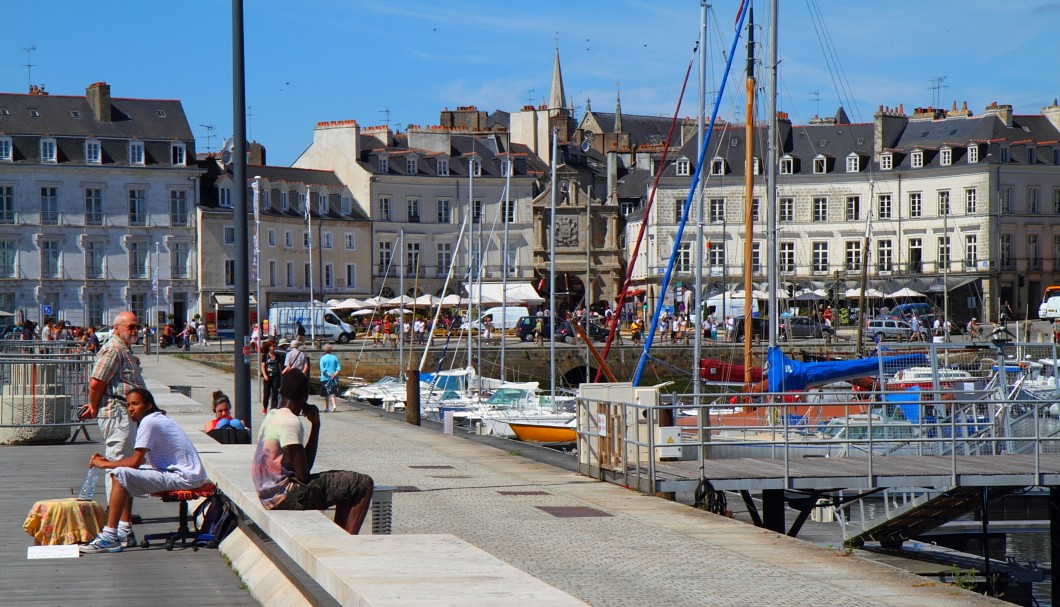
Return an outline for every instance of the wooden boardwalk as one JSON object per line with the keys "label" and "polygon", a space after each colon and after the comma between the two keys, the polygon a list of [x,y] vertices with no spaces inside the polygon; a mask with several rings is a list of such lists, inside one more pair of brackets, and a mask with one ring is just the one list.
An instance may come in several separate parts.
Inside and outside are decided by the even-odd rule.
{"label": "wooden boardwalk", "polygon": [[[70,497],[81,484],[90,454],[103,449],[99,443],[82,442],[75,444],[36,446],[0,446],[0,460],[3,466],[3,490],[0,494],[0,605],[45,606],[110,607],[150,605],[154,607],[200,605],[234,606],[260,604],[241,588],[241,583],[216,550],[177,549],[169,553],[157,542],[148,549],[134,548],[115,554],[86,555],[76,559],[27,560],[27,549],[34,541],[21,527],[32,505],[38,500]],[[139,538],[146,533],[166,531],[177,527],[177,505],[151,498],[137,500],[134,509],[145,520],[134,528]],[[99,431],[91,426],[91,438],[98,440]],[[101,481],[97,492],[103,493]]]}
{"label": "wooden boardwalk", "polygon": [[656,491],[681,491],[694,489],[703,475],[719,490],[803,489],[814,490],[849,488],[940,487],[966,486],[983,487],[1060,486],[1060,454],[1041,454],[1036,474],[1034,455],[958,456],[885,456],[872,458],[870,470],[869,458],[791,458],[787,463],[782,459],[708,459],[702,472],[698,461],[660,462],[656,464]]}

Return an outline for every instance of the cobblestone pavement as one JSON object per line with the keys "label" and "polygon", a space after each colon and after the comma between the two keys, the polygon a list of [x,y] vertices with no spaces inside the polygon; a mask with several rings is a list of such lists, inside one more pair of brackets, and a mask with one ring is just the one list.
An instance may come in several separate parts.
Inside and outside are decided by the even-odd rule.
{"label": "cobblestone pavement", "polygon": [[[394,534],[452,533],[514,566],[595,606],[662,605],[888,606],[1001,605],[1007,604],[825,548],[528,460],[518,454],[518,444],[506,451],[396,421],[376,410],[340,405],[340,412],[323,415],[321,446],[314,469],[347,468],[369,473],[380,484],[407,488],[394,495]],[[212,389],[231,391],[232,376],[192,362],[166,356],[144,360],[145,376],[155,383],[190,385],[194,399],[207,403]],[[553,516],[546,508],[582,508],[583,516]],[[255,390],[251,409],[255,423],[261,418]]]}

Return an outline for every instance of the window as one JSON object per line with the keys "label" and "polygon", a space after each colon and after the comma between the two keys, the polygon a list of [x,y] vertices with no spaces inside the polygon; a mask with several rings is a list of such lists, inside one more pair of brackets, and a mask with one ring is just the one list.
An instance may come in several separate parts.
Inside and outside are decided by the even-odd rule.
{"label": "window", "polygon": [[137,318],[146,318],[146,293],[131,293],[129,296],[129,308]]}
{"label": "window", "polygon": [[781,197],[779,200],[779,206],[778,221],[783,222],[790,222],[794,221],[794,198],[790,197]]}
{"label": "window", "polygon": [[950,239],[949,235],[945,235],[937,237],[938,260],[938,270],[948,270],[950,267]]}
{"label": "window", "polygon": [[1060,267],[1060,234],[1054,234],[1053,239],[1053,260],[1054,267]]}
{"label": "window", "polygon": [[918,192],[911,192],[909,195],[909,216],[912,218],[918,218],[922,217],[923,210],[922,207],[922,193]]}
{"label": "window", "polygon": [[509,244],[505,256],[505,266],[504,271],[510,274],[514,274],[518,272],[518,246],[513,244]]}
{"label": "window", "polygon": [[1008,214],[1012,213],[1012,208],[1013,188],[1009,186],[1001,187],[1000,194],[1000,211],[1003,213]]}
{"label": "window", "polygon": [[413,198],[409,198],[407,201],[407,205],[408,221],[412,223],[416,223],[420,222],[419,203],[419,199]]}
{"label": "window", "polygon": [[128,191],[128,224],[131,226],[147,226],[146,196],[146,190],[134,189]]}
{"label": "window", "polygon": [[829,269],[828,256],[828,242],[812,242],[812,272],[817,273],[827,273]]}
{"label": "window", "polygon": [[296,211],[304,215],[307,214],[308,210],[309,210],[307,193],[298,193],[297,198],[297,206]]}
{"label": "window", "polygon": [[822,156],[818,156],[813,159],[813,170],[814,174],[825,174],[827,171],[827,159]]}
{"label": "window", "polygon": [[681,242],[678,247],[678,249],[675,264],[675,270],[677,273],[686,274],[692,271],[692,242]]}
{"label": "window", "polygon": [[437,274],[439,277],[447,275],[449,268],[452,264],[452,243],[438,243],[436,246],[436,260]]}
{"label": "window", "polygon": [[346,250],[356,250],[356,242],[355,233],[345,233],[345,246]]}
{"label": "window", "polygon": [[386,196],[378,198],[378,219],[382,221],[391,221],[391,211],[390,198]]}
{"label": "window", "polygon": [[0,136],[0,161],[13,161],[13,147],[11,138],[7,136]]}
{"label": "window", "polygon": [[148,270],[148,243],[140,241],[130,241],[128,245],[128,267],[130,279],[145,279],[149,277]]}
{"label": "window", "polygon": [[1060,214],[1060,188],[1054,188],[1054,214]]}
{"label": "window", "polygon": [[289,288],[294,286],[294,277],[293,262],[287,262],[285,275],[286,279],[285,284]]}
{"label": "window", "polygon": [[319,214],[323,216],[328,215],[329,211],[329,199],[327,193],[317,193],[317,209]]}
{"label": "window", "polygon": [[103,204],[102,189],[98,188],[87,188],[84,190],[85,212],[85,224],[98,226],[103,224]]}
{"label": "window", "polygon": [[17,272],[16,263],[17,255],[16,242],[13,240],[0,240],[0,278],[17,278]]}
{"label": "window", "polygon": [[760,157],[754,156],[752,160],[752,175],[759,175],[761,171],[760,168]]}
{"label": "window", "polygon": [[793,170],[794,162],[791,157],[781,157],[779,164],[779,170],[781,175],[789,175],[793,174]]}
{"label": "window", "polygon": [[422,275],[422,269],[420,266],[420,243],[410,242],[406,244],[406,254],[405,258],[406,270],[406,276],[411,277]]}
{"label": "window", "polygon": [[1027,203],[1028,213],[1033,214],[1037,214],[1040,212],[1039,205],[1039,189],[1036,187],[1030,187],[1027,191]]}
{"label": "window", "polygon": [[175,240],[170,243],[170,277],[176,279],[185,279],[189,277],[190,243]]}
{"label": "window", "polygon": [[472,159],[470,162],[470,171],[472,175],[476,177],[481,176],[481,162],[477,159]]}
{"label": "window", "polygon": [[303,277],[304,281],[303,286],[308,289],[311,285],[310,286],[311,272],[311,267],[308,262],[304,264],[304,268]]}
{"label": "window", "polygon": [[328,289],[334,288],[334,273],[333,264],[329,263],[325,263],[323,267],[323,288]]}
{"label": "window", "polygon": [[500,162],[500,175],[503,177],[507,177],[510,171],[511,161],[506,159]]}
{"label": "window", "polygon": [[846,160],[846,173],[856,173],[860,171],[860,157],[856,155],[849,155]]}
{"label": "window", "polygon": [[186,149],[185,144],[181,142],[172,143],[170,147],[171,157],[171,165],[180,167],[186,166]]}
{"label": "window", "polygon": [[950,166],[952,163],[952,150],[948,148],[943,148],[940,152],[940,166]]}
{"label": "window", "polygon": [[951,214],[950,205],[950,192],[947,190],[937,191],[938,210],[939,216],[947,216]]}
{"label": "window", "polygon": [[974,164],[979,162],[979,149],[977,145],[973,145],[968,147],[967,152],[967,162],[970,164]]}
{"label": "window", "polygon": [[483,204],[482,200],[473,200],[472,222],[477,224],[482,222],[482,218]]}
{"label": "window", "polygon": [[1042,263],[1040,245],[1040,234],[1027,234],[1027,247],[1028,269],[1034,271],[1040,271],[1042,267]]}
{"label": "window", "polygon": [[277,265],[276,261],[269,261],[268,280],[268,285],[273,287],[277,286],[276,279],[276,273]]}
{"label": "window", "polygon": [[887,239],[877,240],[877,270],[881,272],[888,272],[892,271],[893,257],[893,245],[891,240]]}
{"label": "window", "polygon": [[637,201],[627,200],[620,200],[619,205],[620,209],[620,213],[623,217],[627,217],[635,211],[637,205]]}
{"label": "window", "polygon": [[760,198],[753,198],[751,211],[752,211],[752,221],[756,222],[760,220]]}
{"label": "window", "polygon": [[233,204],[232,199],[231,187],[218,186],[218,205],[222,208],[232,208]]}
{"label": "window", "polygon": [[679,199],[675,199],[673,203],[674,205],[674,223],[679,223],[682,219],[684,209],[684,205],[683,201]]}
{"label": "window", "polygon": [[275,230],[271,228],[267,232],[267,238],[268,246],[275,246],[276,241],[275,238]]}
{"label": "window", "polygon": [[189,222],[189,213],[187,191],[183,190],[174,190],[170,192],[170,222],[171,226],[187,226]]}
{"label": "window", "polygon": [[846,196],[846,221],[858,221],[860,218],[860,196]]}
{"label": "window", "polygon": [[676,161],[676,176],[690,176],[690,164],[689,160],[683,158]]}
{"label": "window", "polygon": [[757,242],[752,243],[751,270],[753,274],[759,275],[764,273],[764,269],[761,260],[761,243]]}
{"label": "window", "polygon": [[389,172],[389,167],[388,158],[384,156],[377,157],[377,172],[385,174]]}
{"label": "window", "polygon": [[481,250],[481,246],[479,242],[472,242],[470,248],[470,257],[471,255],[470,264],[471,276],[477,278],[480,272],[482,259]]}
{"label": "window", "polygon": [[973,188],[965,189],[965,214],[973,214],[977,212],[977,189]]}
{"label": "window", "polygon": [[378,245],[378,264],[377,275],[385,275],[389,268],[392,256],[392,243],[388,242],[380,242]]}
{"label": "window", "polygon": [[40,187],[40,225],[58,225],[59,221],[59,208],[58,191],[57,187]]}
{"label": "window", "polygon": [[977,265],[978,250],[977,243],[977,234],[967,234],[965,237],[965,268],[969,270],[974,270]]}
{"label": "window", "polygon": [[285,238],[285,248],[293,248],[293,234],[291,230],[286,230],[284,234]]}
{"label": "window", "polygon": [[711,275],[720,275],[724,274],[726,261],[725,246],[725,242],[710,243],[710,247],[707,252],[708,262],[711,269]]}
{"label": "window", "polygon": [[13,186],[0,186],[0,224],[15,224],[15,219],[14,194],[14,190]]}
{"label": "window", "polygon": [[892,198],[890,194],[880,194],[878,197],[878,201],[877,210],[879,219],[892,219]]}
{"label": "window", "polygon": [[340,196],[341,213],[344,215],[351,215],[353,212],[352,202],[352,198],[345,196]]}
{"label": "window", "polygon": [[129,161],[131,165],[144,165],[145,163],[144,143],[140,141],[131,141],[129,144]]}
{"label": "window", "polygon": [[726,164],[724,159],[720,158],[715,158],[711,163],[711,175],[715,175],[718,176],[726,174]]}
{"label": "window", "polygon": [[347,289],[352,290],[356,289],[356,264],[346,264],[346,285]]}
{"label": "window", "polygon": [[908,241],[909,252],[908,259],[908,272],[913,273],[923,273],[923,247],[921,238],[910,238]]}
{"label": "window", "polygon": [[310,247],[311,233],[308,229],[303,232],[303,249],[309,249]]}
{"label": "window", "polygon": [[722,223],[725,218],[725,198],[712,198],[709,202],[710,206],[709,207],[710,211],[709,220],[712,223]]}
{"label": "window", "polygon": [[284,212],[289,211],[289,193],[286,191],[280,191],[279,195],[280,199],[280,210]]}
{"label": "window", "polygon": [[451,202],[447,199],[440,199],[436,201],[437,218],[437,222],[441,224],[447,224],[451,223]]}
{"label": "window", "polygon": [[1005,145],[1001,145],[999,149],[1000,160],[1002,163],[1006,163],[1010,161],[1010,148]]}
{"label": "window", "polygon": [[418,171],[417,170],[417,160],[414,158],[406,158],[406,170],[407,174],[412,175],[416,175]]}
{"label": "window", "polygon": [[323,232],[322,237],[323,241],[322,246],[325,249],[329,249],[333,248],[333,232]]}
{"label": "window", "polygon": [[85,244],[85,275],[86,279],[101,279],[105,278],[105,241],[88,240]]}
{"label": "window", "polygon": [[910,159],[910,163],[912,168],[922,168],[924,165],[924,154],[922,150],[916,150],[911,153]]}
{"label": "window", "polygon": [[57,163],[57,148],[55,140],[51,138],[45,138],[40,140],[40,158],[42,163]]}
{"label": "window", "polygon": [[845,267],[847,271],[861,271],[862,245],[861,241],[845,241]]}
{"label": "window", "polygon": [[504,217],[503,221],[510,223],[515,223],[515,202],[511,200],[503,201],[504,209]]}
{"label": "window", "polygon": [[880,155],[880,162],[881,170],[893,170],[893,155],[889,153]]}
{"label": "window", "polygon": [[446,159],[437,159],[437,176],[449,176],[449,161]]}
{"label": "window", "polygon": [[101,164],[101,145],[99,141],[95,139],[88,139],[85,144],[85,161],[89,164]]}
{"label": "window", "polygon": [[226,245],[234,245],[235,241],[235,233],[234,226],[228,225],[223,226],[223,243]]}
{"label": "window", "polygon": [[815,197],[813,200],[813,222],[820,222],[827,221],[828,211],[828,202],[826,197]]}
{"label": "window", "polygon": [[778,270],[783,273],[793,273],[796,271],[795,260],[795,247],[794,242],[786,241],[788,242],[781,242],[778,258]]}
{"label": "window", "polygon": [[106,326],[107,322],[104,316],[104,302],[102,293],[89,293],[87,296],[87,324],[95,326]]}
{"label": "window", "polygon": [[234,260],[225,259],[224,262],[224,284],[227,286],[233,286],[235,282],[235,269]]}

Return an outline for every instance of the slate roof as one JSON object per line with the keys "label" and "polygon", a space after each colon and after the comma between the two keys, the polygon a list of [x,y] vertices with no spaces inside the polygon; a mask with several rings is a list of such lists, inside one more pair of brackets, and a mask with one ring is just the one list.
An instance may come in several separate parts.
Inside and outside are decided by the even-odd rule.
{"label": "slate roof", "polygon": [[[622,130],[630,135],[631,146],[664,144],[673,118],[665,117],[629,114],[622,112]],[[603,133],[613,133],[616,119],[616,113],[606,113],[593,111],[592,114]]]}
{"label": "slate roof", "polygon": [[[408,175],[406,158],[414,155],[416,159],[416,175],[440,177],[468,177],[471,158],[476,157],[481,165],[480,177],[501,177],[501,163],[508,153],[504,148],[507,143],[505,135],[452,133],[449,138],[450,149],[447,154],[408,147],[408,137],[401,134],[394,136],[394,146],[363,151],[359,163],[367,172],[380,175],[377,158],[385,155],[389,160],[386,175]],[[549,167],[524,144],[511,142],[510,152],[513,163],[513,178],[532,176],[536,177]],[[438,175],[437,167],[439,158],[448,160],[448,175]]]}

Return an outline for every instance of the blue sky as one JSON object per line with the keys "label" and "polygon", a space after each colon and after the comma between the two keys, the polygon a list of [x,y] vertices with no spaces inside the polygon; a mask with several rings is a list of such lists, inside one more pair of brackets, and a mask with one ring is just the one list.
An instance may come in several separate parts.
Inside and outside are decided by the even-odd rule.
{"label": "blue sky", "polygon": [[[267,146],[270,164],[290,164],[310,143],[315,122],[354,118],[363,125],[390,125],[436,124],[441,108],[475,104],[480,110],[516,110],[529,101],[539,103],[547,96],[557,33],[566,88],[580,116],[588,97],[597,111],[614,111],[616,85],[620,82],[623,112],[672,116],[686,66],[698,35],[699,5],[695,0],[538,1],[533,3],[459,0],[445,2],[345,0],[247,0],[245,9],[249,134]],[[878,105],[914,107],[965,101],[976,114],[992,101],[1013,104],[1016,113],[1036,113],[1060,94],[1060,68],[1052,35],[1060,24],[1060,2],[973,0],[867,2],[850,0],[782,1],[780,23],[780,108],[801,124],[817,113],[831,116],[842,102],[853,121],[869,121]],[[0,92],[27,91],[26,48],[31,46],[32,80],[54,94],[81,95],[90,82],[107,81],[116,97],[181,99],[201,150],[216,149],[231,132],[230,3],[216,0],[164,3],[118,0],[95,4],[62,0],[27,2],[4,1],[5,36],[0,41]],[[737,0],[715,0],[709,31],[712,73],[708,90],[716,90],[723,63],[721,48],[730,48]],[[742,80],[722,98],[721,116],[740,121]],[[822,27],[840,70],[831,70],[817,33]],[[697,98],[689,91],[680,114],[693,116]],[[764,22],[764,0],[755,0],[756,21]],[[734,68],[742,69],[745,52],[741,45]],[[941,77],[941,89],[932,90],[932,80]]]}

